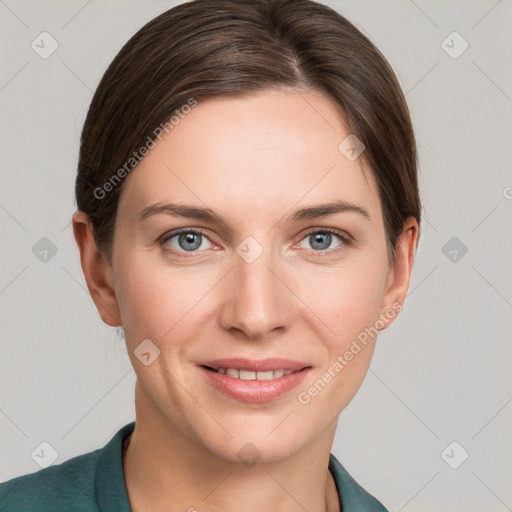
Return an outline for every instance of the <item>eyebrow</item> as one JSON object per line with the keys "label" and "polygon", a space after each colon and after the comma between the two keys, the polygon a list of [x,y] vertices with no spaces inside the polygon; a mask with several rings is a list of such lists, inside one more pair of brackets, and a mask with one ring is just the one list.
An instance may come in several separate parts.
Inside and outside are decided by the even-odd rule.
{"label": "eyebrow", "polygon": [[366,219],[371,221],[371,218],[366,208],[343,200],[340,200],[329,203],[310,206],[299,209],[294,212],[289,216],[288,220],[291,221],[307,220],[338,213],[351,212],[357,213]]}
{"label": "eyebrow", "polygon": [[[156,203],[143,209],[139,214],[139,220],[142,221],[152,216],[162,213],[176,217],[180,217],[210,221],[216,223],[224,223],[223,219],[211,209],[207,208],[202,208],[189,205],[182,205],[170,203],[164,204]],[[351,212],[356,213],[368,220],[372,220],[366,208],[343,200],[339,200],[333,202],[305,207],[296,210],[287,217],[287,222],[295,222],[303,220],[308,220],[338,213]]]}

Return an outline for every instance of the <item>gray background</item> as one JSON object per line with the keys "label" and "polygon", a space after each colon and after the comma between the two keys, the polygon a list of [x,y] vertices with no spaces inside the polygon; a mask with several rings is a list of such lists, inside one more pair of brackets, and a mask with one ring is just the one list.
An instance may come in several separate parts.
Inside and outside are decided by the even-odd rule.
{"label": "gray background", "polygon": [[[357,480],[393,511],[512,511],[512,271],[512,173],[512,0],[447,1],[407,0],[326,1],[353,22],[379,47],[396,71],[409,103],[419,145],[424,219],[418,255],[405,308],[396,324],[381,334],[370,372],[357,396],[341,416],[333,451]],[[59,1],[0,0],[0,29],[3,36],[0,83],[2,174],[0,217],[2,240],[0,287],[2,338],[0,368],[1,481],[39,469],[31,454],[45,440],[59,453],[55,463],[103,446],[120,427],[134,419],[133,391],[135,379],[124,345],[114,329],[102,324],[86,289],[70,224],[80,129],[93,92],[109,62],[125,42],[144,23],[176,3],[159,0]],[[53,54],[44,60],[30,46],[46,30],[60,45]],[[48,237],[58,250],[41,261],[40,238]],[[456,30],[470,46],[457,58],[448,55],[461,50],[463,42],[450,34]],[[465,449],[470,457],[456,469],[448,466],[460,464]]]}

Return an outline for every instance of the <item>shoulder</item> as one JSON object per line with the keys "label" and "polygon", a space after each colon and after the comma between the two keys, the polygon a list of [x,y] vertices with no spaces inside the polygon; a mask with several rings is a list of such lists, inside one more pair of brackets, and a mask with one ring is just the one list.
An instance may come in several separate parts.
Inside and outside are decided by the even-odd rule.
{"label": "shoulder", "polygon": [[0,511],[5,512],[94,512],[105,510],[105,506],[116,505],[114,509],[121,510],[129,510],[122,469],[122,442],[133,429],[134,422],[120,429],[104,447],[88,453],[74,457],[60,464],[39,470],[34,473],[17,477],[0,484]]}
{"label": "shoulder", "polygon": [[345,512],[388,512],[381,502],[366,491],[361,485],[356,482],[336,458],[332,453],[329,459],[329,468],[334,478],[342,506],[339,508]]}
{"label": "shoulder", "polygon": [[74,511],[82,510],[90,512],[97,510],[94,500],[94,482],[99,450],[75,457],[58,465],[48,467],[27,475],[16,477],[0,485],[0,498],[1,510],[7,512],[18,512],[53,511],[69,509]]}

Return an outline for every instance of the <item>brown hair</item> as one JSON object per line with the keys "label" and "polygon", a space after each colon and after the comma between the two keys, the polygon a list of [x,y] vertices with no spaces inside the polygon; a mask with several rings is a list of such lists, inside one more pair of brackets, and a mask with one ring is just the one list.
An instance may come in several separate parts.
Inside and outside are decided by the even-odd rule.
{"label": "brown hair", "polygon": [[362,157],[375,176],[381,200],[390,260],[394,260],[394,254],[406,217],[413,216],[420,223],[421,206],[418,189],[416,143],[407,104],[393,70],[378,49],[350,22],[331,8],[309,0],[196,0],[178,5],[145,24],[123,47],[107,69],[93,97],[82,132],[75,192],[77,207],[88,215],[97,245],[111,262],[116,213],[124,177],[139,162],[133,156],[142,147],[155,139],[157,127],[164,125],[191,101],[231,94],[246,94],[267,88],[285,87],[319,90],[328,94],[339,106],[351,131],[366,145]]}

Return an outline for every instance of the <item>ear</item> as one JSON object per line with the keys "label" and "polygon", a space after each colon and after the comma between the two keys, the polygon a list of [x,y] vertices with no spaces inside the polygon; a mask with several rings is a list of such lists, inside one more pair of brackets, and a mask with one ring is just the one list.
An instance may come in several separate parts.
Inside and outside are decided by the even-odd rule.
{"label": "ear", "polygon": [[74,236],[80,252],[80,259],[82,268],[89,292],[97,308],[101,318],[107,325],[114,326],[118,326],[122,324],[113,282],[113,274],[111,265],[108,263],[106,258],[96,245],[88,216],[83,211],[76,211],[73,216],[72,220]]}
{"label": "ear", "polygon": [[417,221],[414,217],[410,217],[404,222],[404,227],[396,248],[394,264],[390,267],[387,278],[385,290],[381,305],[380,314],[380,318],[384,324],[384,328],[388,327],[392,323],[401,309],[406,297],[409,286],[415,255],[419,229]]}

